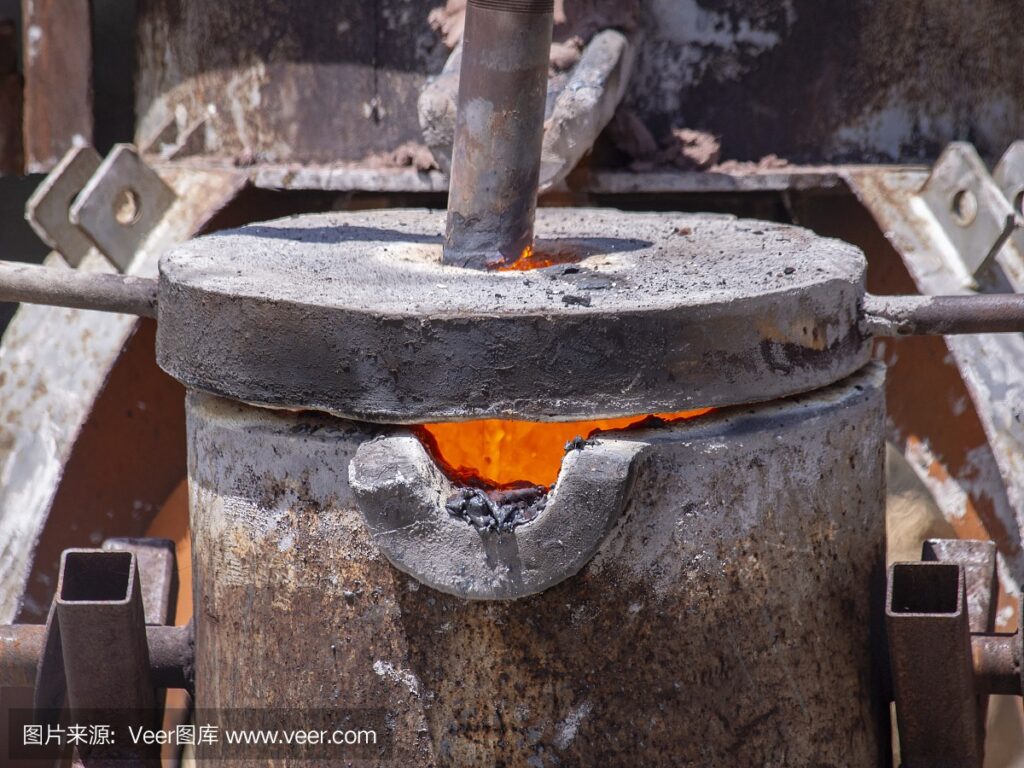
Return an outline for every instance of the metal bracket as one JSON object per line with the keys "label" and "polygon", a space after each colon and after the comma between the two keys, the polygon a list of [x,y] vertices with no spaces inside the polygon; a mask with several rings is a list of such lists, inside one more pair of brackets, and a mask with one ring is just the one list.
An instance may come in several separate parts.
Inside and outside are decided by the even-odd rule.
{"label": "metal bracket", "polygon": [[43,181],[28,200],[26,207],[26,219],[34,230],[45,243],[61,254],[72,267],[77,267],[94,245],[70,220],[69,212],[77,197],[101,164],[101,156],[91,147],[73,147]]}
{"label": "metal bracket", "polygon": [[70,218],[96,245],[121,272],[127,271],[136,253],[147,237],[176,199],[175,192],[140,158],[133,145],[119,144],[110,153],[79,195],[71,209]]}
{"label": "metal bracket", "polygon": [[150,538],[112,538],[105,540],[101,548],[105,551],[124,551],[133,553],[137,560],[141,577],[140,584],[146,625],[172,625],[174,621],[178,594],[178,576],[174,542],[168,539]]}
{"label": "metal bracket", "polygon": [[[156,727],[160,721],[153,681],[137,559],[131,551],[73,550],[63,552],[55,602],[67,694],[67,704],[75,724],[111,724],[115,734],[125,734],[130,727]],[[143,768],[159,768],[159,745],[134,744],[124,739],[111,745],[78,745],[77,750],[85,765],[108,765],[112,760],[125,759]]]}
{"label": "metal bracket", "polygon": [[171,115],[162,125],[151,140],[142,143],[140,148],[143,155],[155,155],[164,160],[174,160],[199,155],[206,154],[206,136],[207,120],[205,116],[185,126],[180,125],[176,116]]}
{"label": "metal bracket", "polygon": [[95,247],[122,273],[127,271],[137,251],[176,199],[176,194],[153,169],[142,160],[133,146],[120,143],[104,161],[92,147],[76,147],[68,152],[57,167],[49,174],[29,200],[26,207],[26,218],[43,241],[59,252],[72,267],[78,267],[88,252]]}
{"label": "metal bracket", "polygon": [[1017,141],[1010,145],[996,166],[993,175],[993,179],[1017,213],[1021,214],[1024,207],[1024,141]]}
{"label": "metal bracket", "polygon": [[940,562],[895,563],[889,570],[885,609],[891,671],[902,764],[919,768],[938,768],[942,766],[981,768],[983,762],[984,730],[972,663],[970,631],[967,606],[965,569],[956,563]]}
{"label": "metal bracket", "polygon": [[971,633],[993,632],[995,628],[998,591],[997,560],[996,546],[992,541],[948,539],[931,539],[924,542],[922,548],[922,562],[943,562],[961,565],[964,569],[969,624]]}
{"label": "metal bracket", "polygon": [[968,288],[1006,289],[993,270],[997,256],[1005,249],[1013,249],[1012,260],[1024,265],[1024,257],[1010,237],[1024,224],[989,173],[973,146],[961,141],[949,145],[939,158],[917,197],[926,207],[959,257],[959,269],[967,275]]}
{"label": "metal bracket", "polygon": [[[1013,209],[1019,217],[1024,215],[1024,141],[1019,141],[1010,145],[996,166],[992,177]],[[1018,257],[1024,254],[1024,229],[1017,228],[1010,238],[1014,246],[1013,252],[1018,258],[1002,258],[1001,263],[1007,278],[1016,292],[1024,292],[1024,259]],[[1006,249],[1002,255],[1006,257]]]}

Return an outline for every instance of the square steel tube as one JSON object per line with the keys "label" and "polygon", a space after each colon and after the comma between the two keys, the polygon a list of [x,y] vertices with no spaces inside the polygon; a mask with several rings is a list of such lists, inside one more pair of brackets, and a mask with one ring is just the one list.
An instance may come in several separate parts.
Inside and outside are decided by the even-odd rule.
{"label": "square steel tube", "polygon": [[159,747],[136,747],[125,743],[129,726],[155,728],[157,709],[151,675],[143,604],[136,558],[130,551],[66,550],[62,555],[57,597],[55,603],[67,684],[67,694],[72,722],[77,725],[110,725],[120,736],[118,743],[109,747],[89,747],[83,755],[91,765],[103,765],[107,762],[132,758],[138,765],[159,766]]}
{"label": "square steel tube", "polygon": [[907,768],[981,768],[983,759],[983,727],[974,679],[964,567],[958,564],[939,562],[896,563],[890,567],[886,600],[886,617],[902,764]]}

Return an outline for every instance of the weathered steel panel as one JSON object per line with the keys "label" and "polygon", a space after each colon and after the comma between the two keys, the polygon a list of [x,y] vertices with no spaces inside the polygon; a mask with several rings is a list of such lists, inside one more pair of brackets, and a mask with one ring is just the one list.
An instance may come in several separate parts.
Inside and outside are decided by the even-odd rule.
{"label": "weathered steel panel", "polygon": [[52,169],[72,146],[92,143],[93,136],[92,47],[90,0],[23,0],[22,16],[23,32],[23,60],[25,80],[24,105],[24,141],[26,170],[31,173],[47,172]]}
{"label": "weathered steel panel", "polygon": [[445,51],[425,21],[430,7],[424,0],[388,0],[371,4],[360,0],[284,2],[280,0],[201,0],[143,0],[138,13],[137,143],[145,149],[169,135],[171,141],[198,126],[197,144],[189,154],[208,154],[231,158],[242,164],[279,161],[325,162],[360,159],[418,137],[415,102],[427,74],[441,67]]}
{"label": "weathered steel panel", "polygon": [[628,102],[657,134],[682,124],[719,135],[723,159],[756,160],[772,153],[793,162],[905,162],[935,157],[946,143],[956,138],[972,140],[984,156],[995,158],[1017,137],[1024,122],[1024,105],[1018,97],[1024,87],[1024,67],[1013,35],[1004,32],[1017,26],[1021,6],[997,0],[952,3],[941,0],[856,0],[840,3],[808,0],[644,0],[639,22],[645,39],[639,50]]}
{"label": "weathered steel panel", "polygon": [[[637,57],[625,103],[656,140],[667,139],[671,128],[692,128],[718,136],[722,160],[756,161],[771,154],[796,163],[920,161],[934,156],[952,139],[971,139],[985,157],[995,159],[1019,135],[1024,119],[1024,68],[1012,35],[1020,10],[1015,3],[872,0],[832,3],[808,0],[566,0],[556,6],[555,41],[587,40],[603,28],[618,28],[637,36]],[[426,77],[441,72],[449,43],[458,39],[461,8],[457,0],[433,18],[440,31],[432,31],[428,18],[442,0],[381,0],[377,3],[262,0],[143,0],[139,16],[138,140],[144,148],[172,124],[171,139],[203,122],[203,145],[190,151],[252,163],[326,163],[362,160],[421,139],[415,103]]]}

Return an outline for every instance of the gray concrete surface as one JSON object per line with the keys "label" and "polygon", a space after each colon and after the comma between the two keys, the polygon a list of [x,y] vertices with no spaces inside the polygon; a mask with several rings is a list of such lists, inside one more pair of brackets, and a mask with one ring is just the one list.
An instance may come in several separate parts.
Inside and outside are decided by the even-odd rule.
{"label": "gray concrete surface", "polygon": [[580,260],[526,272],[484,272],[441,265],[442,213],[406,210],[296,217],[201,238],[180,246],[161,260],[158,361],[165,370],[190,387],[252,403],[319,410],[367,422],[412,423],[498,416],[558,420],[637,414],[768,400],[825,386],[865,364],[871,348],[857,318],[866,262],[858,248],[790,226],[707,215],[629,214],[611,210],[541,209],[538,218],[538,252]]}

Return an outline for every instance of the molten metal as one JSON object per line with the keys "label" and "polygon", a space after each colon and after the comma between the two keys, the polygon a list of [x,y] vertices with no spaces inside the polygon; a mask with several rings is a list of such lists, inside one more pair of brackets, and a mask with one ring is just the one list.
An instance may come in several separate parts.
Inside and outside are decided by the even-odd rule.
{"label": "molten metal", "polygon": [[564,250],[555,252],[545,251],[538,251],[531,245],[525,248],[521,254],[514,262],[500,264],[494,269],[499,272],[510,271],[528,271],[556,265],[574,263],[582,259],[582,254],[569,250]]}
{"label": "molten metal", "polygon": [[465,422],[425,424],[417,429],[418,435],[433,457],[452,479],[467,485],[485,488],[507,488],[525,485],[552,486],[557,479],[566,443],[577,437],[590,437],[599,432],[674,422],[698,417],[713,409],[706,408],[681,412],[577,422],[539,422],[515,420],[481,420]]}

